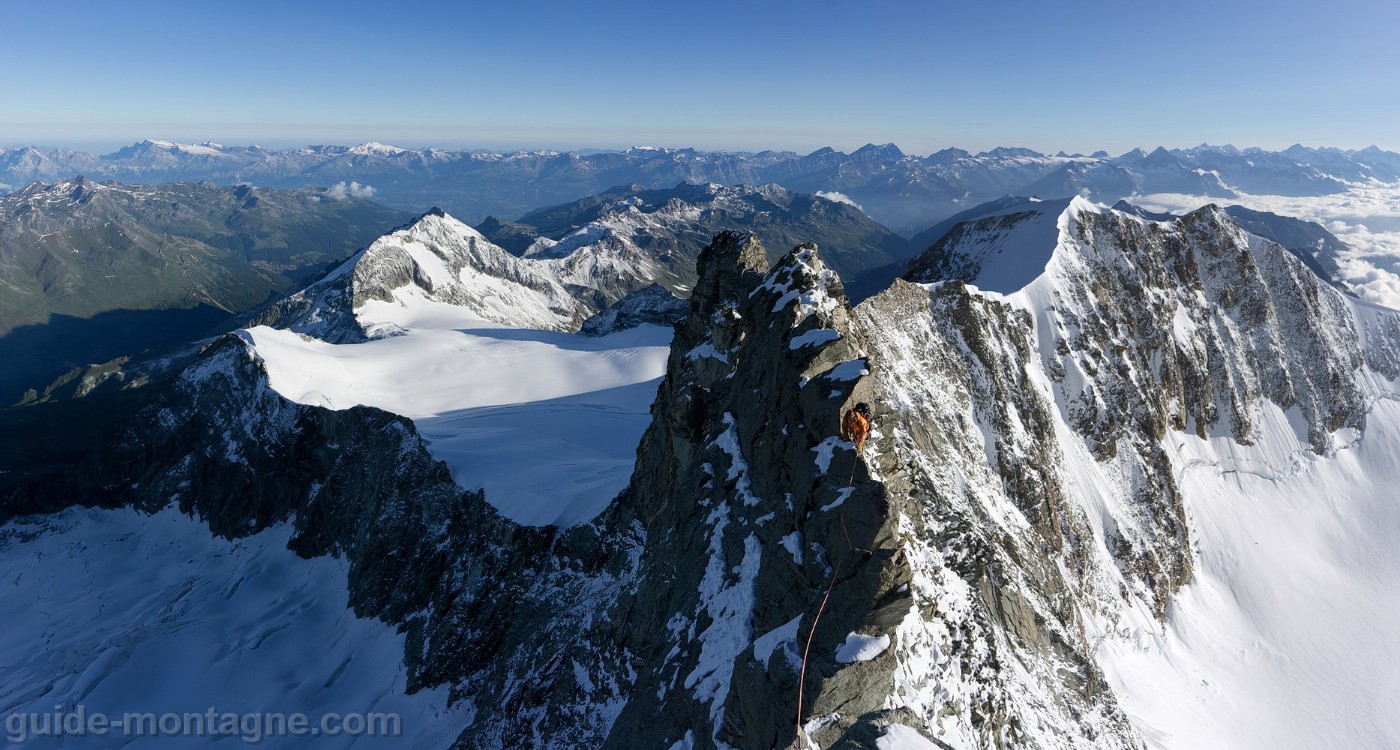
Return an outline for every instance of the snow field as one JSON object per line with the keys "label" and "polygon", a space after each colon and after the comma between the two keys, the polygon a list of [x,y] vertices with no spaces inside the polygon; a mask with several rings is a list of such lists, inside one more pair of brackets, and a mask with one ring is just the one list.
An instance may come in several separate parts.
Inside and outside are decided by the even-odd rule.
{"label": "snow field", "polygon": [[1324,458],[1309,453],[1285,413],[1269,406],[1265,440],[1250,448],[1223,438],[1168,437],[1174,441],[1196,549],[1194,578],[1172,601],[1165,626],[1132,609],[1105,633],[1097,656],[1130,714],[1145,731],[1152,747],[1311,748],[1400,747],[1400,600],[1400,512],[1394,489],[1400,485],[1400,401],[1388,397],[1375,403],[1364,437]]}
{"label": "snow field", "polygon": [[333,345],[283,330],[259,327],[243,333],[268,369],[271,386],[290,400],[339,410],[357,405],[375,406],[413,419],[434,457],[446,461],[459,484],[470,489],[485,488],[487,501],[509,519],[526,525],[576,524],[594,517],[626,486],[669,350],[670,328],[646,326],[596,338],[554,332],[511,328],[484,321],[452,305],[415,299],[411,307],[371,301],[360,313],[361,320],[394,324],[403,334],[356,344]]}
{"label": "snow field", "polygon": [[[369,748],[437,750],[447,746],[473,719],[469,706],[448,709],[446,688],[405,695],[404,637],[382,621],[357,618],[348,607],[345,562],[327,557],[304,560],[286,548],[291,529],[282,525],[234,542],[211,535],[205,524],[170,507],[150,517],[132,510],[71,509],[37,520],[15,520],[0,529],[0,600],[6,604],[0,627],[0,707],[6,715],[78,710],[119,719],[125,713],[269,712],[306,714],[315,728],[327,713],[395,713],[401,717],[402,737],[287,737],[262,740],[267,747]],[[35,737],[25,748],[182,748],[216,741],[209,737],[126,737],[114,732],[105,737]],[[221,744],[241,746],[239,737],[227,737]]]}

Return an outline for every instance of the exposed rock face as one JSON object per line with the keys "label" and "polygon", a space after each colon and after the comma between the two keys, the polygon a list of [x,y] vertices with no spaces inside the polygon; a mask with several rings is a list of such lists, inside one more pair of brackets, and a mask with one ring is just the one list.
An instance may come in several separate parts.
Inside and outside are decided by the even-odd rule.
{"label": "exposed rock face", "polygon": [[1349,250],[1347,245],[1321,225],[1317,223],[1263,211],[1255,211],[1239,205],[1230,205],[1224,209],[1227,214],[1249,232],[1273,240],[1297,255],[1319,277],[1346,291],[1352,291],[1349,284],[1341,278],[1339,256]]}
{"label": "exposed rock face", "polygon": [[[1368,353],[1346,300],[1279,245],[1248,234],[1213,205],[1171,222],[1156,222],[1074,201],[1059,218],[1058,240],[1044,274],[1021,295],[1034,312],[1035,345],[1063,417],[1099,462],[1114,465],[1131,512],[1119,517],[1107,543],[1161,614],[1172,592],[1190,578],[1190,545],[1172,464],[1160,445],[1167,430],[1188,430],[1203,437],[1220,429],[1246,445],[1258,439],[1258,409],[1266,401],[1301,413],[1313,451],[1325,453],[1337,428],[1365,426],[1364,361],[1392,357],[1394,342],[1371,336]],[[961,227],[916,262],[915,281],[938,281],[942,272],[980,284],[974,258],[950,257],[996,230],[979,224]],[[1390,325],[1391,316],[1380,316],[1375,325]]]}
{"label": "exposed rock face", "polygon": [[1104,558],[1077,498],[1069,497],[1054,405],[1037,386],[1034,333],[1027,312],[971,292],[959,282],[928,289],[901,282],[859,307],[856,316],[880,357],[872,376],[889,407],[880,422],[887,435],[880,445],[888,494],[894,498],[902,557],[910,561],[912,604],[894,630],[896,668],[889,701],[918,719],[903,721],[956,746],[1077,747],[1137,747],[1142,745],[1094,663],[1080,608],[1109,607],[1116,596],[1105,583]]}
{"label": "exposed rock face", "polygon": [[1254,413],[1261,399],[1302,410],[1314,450],[1322,453],[1328,446],[1327,434],[1345,426],[1363,427],[1365,405],[1358,383],[1363,355],[1347,302],[1280,246],[1248,234],[1212,205],[1166,225],[1139,222],[1111,212],[1078,213],[1070,238],[1084,251],[1057,254],[1060,296],[1048,331],[1065,342],[1064,372],[1051,368],[1052,377],[1087,376],[1085,388],[1064,387],[1072,419],[1083,434],[1094,435],[1096,452],[1107,456],[1128,431],[1156,438],[1169,428],[1190,429],[1202,435],[1221,418],[1237,440],[1247,443],[1256,438]]}
{"label": "exposed rock face", "polygon": [[794,738],[801,648],[835,567],[837,575],[832,600],[812,645],[806,700],[808,717],[828,714],[839,706],[843,716],[815,733],[825,745],[880,708],[885,697],[870,686],[887,682],[894,662],[888,655],[842,668],[833,657],[848,632],[881,633],[908,608],[907,569],[896,561],[885,491],[835,438],[843,403],[858,394],[864,346],[854,334],[837,277],[822,264],[814,247],[799,247],[768,273],[764,249],[750,236],[722,233],[702,256],[690,313],[674,340],[668,373],[653,409],[654,421],[643,440],[632,485],[618,501],[618,513],[634,516],[648,530],[634,606],[630,606],[626,641],[641,663],[632,698],[619,717],[606,747],[663,746],[689,738],[696,747],[764,748],[789,744]]}
{"label": "exposed rock face", "polygon": [[677,297],[660,284],[652,284],[628,295],[601,312],[589,318],[580,329],[580,333],[592,336],[599,336],[644,325],[672,326],[684,319],[689,309],[689,301]]}

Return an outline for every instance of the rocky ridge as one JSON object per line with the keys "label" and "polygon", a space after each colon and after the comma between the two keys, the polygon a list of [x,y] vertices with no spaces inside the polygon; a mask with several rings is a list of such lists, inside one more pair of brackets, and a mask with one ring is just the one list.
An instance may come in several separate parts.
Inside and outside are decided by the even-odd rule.
{"label": "rocky ridge", "polygon": [[[1075,200],[1053,217],[1054,240],[1039,278],[1013,294],[976,291],[979,269],[928,259],[919,268],[967,267],[968,279],[915,277],[850,308],[836,275],[812,246],[800,246],[770,267],[765,249],[751,234],[721,233],[701,255],[688,313],[678,329],[630,485],[601,516],[568,530],[523,528],[502,520],[477,496],[457,489],[405,419],[359,407],[337,413],[288,403],[270,390],[252,352],[235,336],[216,341],[114,447],[57,487],[30,488],[7,507],[34,512],[79,496],[140,505],[165,497],[207,517],[217,533],[241,534],[283,518],[296,522],[303,553],[347,556],[356,611],[398,623],[410,633],[407,661],[414,685],[448,684],[477,714],[458,746],[764,748],[793,744],[800,701],[803,740],[822,747],[867,748],[891,733],[913,732],[948,746],[1145,748],[1096,661],[1095,636],[1132,607],[1159,617],[1192,572],[1190,525],[1163,438],[1169,431],[1255,442],[1264,407],[1296,411],[1304,445],[1321,456],[1337,451],[1339,436],[1364,430],[1368,404],[1400,376],[1400,315],[1347,300],[1278,245],[1247,234],[1219,209],[1207,208],[1171,222],[1155,222]],[[841,409],[857,400],[874,404],[877,430],[860,458],[835,436]]]}
{"label": "rocky ridge", "polygon": [[585,321],[579,331],[585,335],[599,336],[643,325],[673,326],[684,319],[689,309],[688,301],[676,296],[659,284],[653,284],[632,293]]}
{"label": "rocky ridge", "polygon": [[627,254],[652,258],[668,271],[666,275],[651,273],[652,278],[678,293],[685,293],[694,281],[696,253],[719,231],[753,231],[768,248],[770,262],[776,262],[787,249],[808,240],[829,248],[827,262],[846,279],[859,279],[874,269],[913,255],[914,247],[865,215],[858,207],[837,200],[794,192],[775,184],[732,186],[710,184],[683,184],[664,189],[647,189],[637,184],[617,188],[567,204],[533,211],[510,224],[490,220],[481,226],[519,247],[521,232],[532,232],[538,238],[521,252],[536,257],[561,257],[574,254],[584,258],[618,256],[623,262],[611,262],[620,277],[632,272]]}

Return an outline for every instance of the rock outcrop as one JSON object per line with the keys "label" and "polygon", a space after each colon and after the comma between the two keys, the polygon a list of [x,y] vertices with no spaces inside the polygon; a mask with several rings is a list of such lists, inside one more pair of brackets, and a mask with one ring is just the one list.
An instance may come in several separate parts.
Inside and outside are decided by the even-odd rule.
{"label": "rock outcrop", "polygon": [[586,320],[579,332],[591,336],[599,336],[644,325],[673,326],[684,319],[689,309],[689,302],[676,296],[659,284],[652,284],[630,294]]}
{"label": "rock outcrop", "polygon": [[805,704],[809,716],[823,716],[840,704],[844,716],[814,731],[825,744],[880,708],[885,698],[870,686],[886,681],[893,664],[889,656],[844,667],[834,658],[848,632],[879,633],[907,607],[907,573],[894,561],[893,524],[883,488],[835,436],[843,405],[861,395],[860,378],[867,365],[836,275],[824,266],[814,246],[799,247],[768,270],[764,249],[751,235],[721,234],[700,258],[699,277],[686,321],[678,328],[665,381],[653,408],[654,422],[643,439],[632,484],[617,503],[616,512],[648,530],[636,594],[627,619],[626,642],[642,664],[630,701],[620,715],[606,746],[622,748],[637,742],[664,747],[688,739],[696,747],[768,748],[794,741],[801,653],[821,601],[835,574],[832,602],[813,641]]}

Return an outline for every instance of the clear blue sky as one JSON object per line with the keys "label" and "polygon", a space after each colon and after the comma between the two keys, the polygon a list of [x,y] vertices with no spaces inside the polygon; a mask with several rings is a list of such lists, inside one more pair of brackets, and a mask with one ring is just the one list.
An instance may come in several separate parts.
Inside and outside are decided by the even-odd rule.
{"label": "clear blue sky", "polygon": [[950,145],[976,150],[1002,145],[1073,151],[1214,143],[1284,147],[1292,143],[1400,149],[1400,2],[1376,0],[1110,2],[765,0],[706,2],[396,2],[121,2],[78,0],[63,3],[7,2],[0,13],[0,141],[106,149],[145,138],[280,146],[377,140],[403,146],[605,148],[645,144],[731,150],[841,148],[892,141],[920,155]]}

